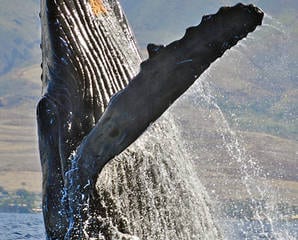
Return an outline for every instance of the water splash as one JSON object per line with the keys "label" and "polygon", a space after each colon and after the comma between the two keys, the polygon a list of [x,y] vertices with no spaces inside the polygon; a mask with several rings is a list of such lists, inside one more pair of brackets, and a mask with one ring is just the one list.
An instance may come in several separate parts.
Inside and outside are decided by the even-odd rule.
{"label": "water splash", "polygon": [[[245,216],[238,221],[235,229],[235,222],[232,227],[230,224],[222,224],[223,221],[226,221],[228,216],[218,216],[223,233],[225,239],[237,239],[240,235],[242,239],[261,239],[290,240],[295,239],[295,235],[289,232],[286,225],[280,222],[281,216],[277,209],[278,200],[274,198],[275,194],[274,189],[269,186],[266,178],[268,173],[264,171],[256,159],[249,155],[245,147],[245,143],[240,133],[232,129],[225,116],[218,104],[212,86],[209,81],[211,78],[210,72],[213,71],[211,67],[190,90],[186,97],[192,99],[192,104],[201,107],[209,109],[209,116],[214,121],[213,125],[216,126],[216,130],[219,134],[221,138],[220,144],[225,148],[225,152],[228,156],[228,159],[221,159],[217,171],[222,171],[222,167],[226,164],[232,166],[238,170],[240,175],[239,179],[241,183],[235,181],[234,184],[243,186],[241,190],[232,188],[233,194],[246,196],[249,200],[247,203],[250,210],[250,215]],[[212,196],[219,197],[214,192],[210,192]],[[221,199],[218,199],[219,206],[221,205]],[[232,184],[229,180],[226,184]],[[237,209],[241,212],[245,209]],[[220,206],[217,210],[221,212]]]}
{"label": "water splash", "polygon": [[127,150],[108,164],[98,179],[98,191],[105,210],[97,220],[105,223],[106,231],[110,231],[114,235],[126,234],[124,239],[199,239],[221,239],[221,235],[212,218],[210,201],[206,191],[200,182],[193,169],[191,158],[185,151],[185,146],[171,114],[167,113],[155,124]]}

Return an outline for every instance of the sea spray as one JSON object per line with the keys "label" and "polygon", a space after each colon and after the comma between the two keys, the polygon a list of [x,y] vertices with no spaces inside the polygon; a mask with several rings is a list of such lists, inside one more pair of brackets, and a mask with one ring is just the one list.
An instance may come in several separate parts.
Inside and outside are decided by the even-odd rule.
{"label": "sea spray", "polygon": [[206,191],[202,185],[193,169],[191,157],[188,153],[171,114],[167,113],[142,136],[128,149],[108,164],[98,178],[98,193],[101,199],[101,203],[105,211],[99,218],[101,222],[105,222],[106,231],[119,236],[119,231],[132,237],[123,239],[133,239],[133,236],[142,239],[221,239],[221,235],[215,224],[210,211],[211,205]]}
{"label": "sea spray", "polygon": [[[231,186],[231,181],[227,181],[226,185],[230,185],[230,194],[243,197],[249,199],[247,202],[250,213],[239,220],[235,230],[235,224],[232,226],[226,223],[230,216],[217,214],[217,218],[221,222],[217,225],[220,226],[225,239],[236,239],[240,237],[244,239],[249,239],[253,236],[260,238],[271,239],[283,239],[292,240],[296,237],[286,229],[286,224],[280,224],[280,215],[277,210],[277,206],[278,202],[275,198],[275,193],[273,188],[268,184],[266,172],[262,168],[257,159],[253,158],[247,151],[245,147],[245,143],[240,133],[232,129],[219,105],[213,88],[210,82],[213,69],[212,68],[202,75],[200,80],[191,88],[185,98],[191,99],[192,104],[201,108],[208,112],[215,130],[221,138],[217,140],[223,148],[221,148],[221,161],[216,168],[220,177],[223,166],[227,165],[234,166],[236,172],[234,174],[239,174],[239,179],[237,183]],[[221,201],[219,198],[217,202],[219,207],[216,210],[220,211]],[[243,189],[239,190],[235,185],[241,185]],[[239,212],[245,213],[245,209],[238,209]],[[216,146],[211,146],[209,152],[216,148]],[[198,111],[198,116],[202,117],[202,112]],[[212,192],[208,189],[211,194],[216,197],[216,193]],[[212,158],[212,154],[209,154],[209,158]],[[201,160],[208,161],[206,158]],[[195,155],[199,152],[193,152]],[[236,204],[234,207],[237,208]]]}

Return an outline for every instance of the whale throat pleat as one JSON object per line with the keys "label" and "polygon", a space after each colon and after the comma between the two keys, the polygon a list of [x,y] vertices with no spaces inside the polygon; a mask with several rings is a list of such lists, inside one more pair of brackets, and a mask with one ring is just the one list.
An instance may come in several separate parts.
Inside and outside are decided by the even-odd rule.
{"label": "whale throat pleat", "polygon": [[[108,5],[104,7],[105,1],[101,2],[105,14],[101,14],[96,18],[93,13],[94,7],[91,0],[91,7],[87,0],[80,1],[55,1],[46,4],[56,4],[56,8],[51,7],[47,9],[57,9],[58,13],[49,11],[47,17],[51,19],[52,24],[48,25],[48,38],[43,40],[42,47],[46,46],[48,51],[56,52],[51,56],[55,60],[47,58],[49,54],[44,54],[43,61],[43,68],[49,68],[42,72],[49,72],[43,77],[44,87],[49,92],[48,84],[51,80],[53,85],[65,86],[58,89],[74,89],[78,92],[77,96],[82,97],[89,103],[94,106],[96,113],[93,113],[95,122],[98,120],[105,109],[112,95],[124,88],[137,71],[137,67],[141,61],[138,53],[136,45],[124,15],[119,19],[119,14],[122,14],[117,5],[113,6]],[[56,75],[50,74],[52,68],[54,73],[67,72],[67,79],[63,73],[63,79]],[[122,21],[119,25],[112,24],[116,18]],[[44,41],[50,40],[50,45]],[[76,96],[76,94],[71,93],[71,97]],[[53,67],[52,61],[56,63]],[[57,94],[57,87],[55,93],[52,94]]]}

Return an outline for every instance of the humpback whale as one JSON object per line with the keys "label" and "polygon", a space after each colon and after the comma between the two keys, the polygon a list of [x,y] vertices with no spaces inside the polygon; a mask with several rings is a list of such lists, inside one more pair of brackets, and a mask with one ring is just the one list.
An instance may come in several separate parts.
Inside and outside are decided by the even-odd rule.
{"label": "humpback whale", "polygon": [[[252,5],[238,4],[232,7],[223,7],[215,14],[202,17],[200,25],[188,28],[182,38],[165,46],[153,44],[147,46],[149,58],[142,63],[133,34],[118,0],[91,1],[87,0],[41,0],[41,18],[42,34],[41,38],[42,58],[42,80],[43,94],[37,106],[38,136],[43,179],[42,205],[47,237],[49,239],[82,239],[82,225],[84,210],[92,195],[96,200],[95,184],[98,176],[108,162],[123,151],[139,137],[151,123],[158,119],[175,100],[188,89],[209,66],[226,51],[262,23],[263,11]],[[97,215],[101,212],[98,208]]]}

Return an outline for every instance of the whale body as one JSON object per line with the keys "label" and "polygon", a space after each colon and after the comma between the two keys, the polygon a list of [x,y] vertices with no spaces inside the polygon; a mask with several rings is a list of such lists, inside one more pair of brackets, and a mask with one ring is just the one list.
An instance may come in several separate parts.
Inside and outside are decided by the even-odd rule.
{"label": "whale body", "polygon": [[[82,222],[86,217],[83,210],[90,196],[96,195],[95,183],[104,166],[136,140],[147,128],[150,124],[160,117],[173,102],[190,87],[207,68],[228,49],[244,38],[262,22],[263,14],[259,9],[252,5],[237,4],[236,6],[221,8],[216,14],[204,16],[198,26],[188,28],[182,38],[166,46],[151,44],[147,47],[149,58],[142,63],[134,37],[119,2],[115,0],[107,0],[100,2],[100,10],[96,11],[92,3],[97,1],[77,0],[41,0],[42,50],[42,75],[43,95],[37,106],[37,114],[39,145],[43,179],[43,212],[47,236],[48,239],[80,239],[83,233]],[[101,205],[93,204],[96,214],[101,214]]]}

